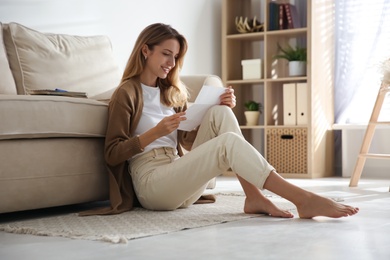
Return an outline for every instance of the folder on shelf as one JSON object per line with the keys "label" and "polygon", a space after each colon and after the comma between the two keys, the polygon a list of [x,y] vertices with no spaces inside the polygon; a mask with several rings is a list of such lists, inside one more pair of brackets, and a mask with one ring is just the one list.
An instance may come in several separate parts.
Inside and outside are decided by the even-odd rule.
{"label": "folder on shelf", "polygon": [[297,83],[296,86],[297,107],[297,125],[304,125],[308,123],[308,104],[307,97],[308,99],[307,88],[307,84],[306,82],[304,83]]}
{"label": "folder on shelf", "polygon": [[286,83],[284,84],[283,85],[283,109],[284,125],[296,125],[297,118],[296,115],[296,84],[294,83]]}

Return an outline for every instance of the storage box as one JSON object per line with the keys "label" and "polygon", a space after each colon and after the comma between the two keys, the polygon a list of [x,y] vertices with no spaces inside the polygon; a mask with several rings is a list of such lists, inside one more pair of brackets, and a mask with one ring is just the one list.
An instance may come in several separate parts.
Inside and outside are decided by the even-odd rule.
{"label": "storage box", "polygon": [[261,67],[261,59],[251,59],[247,60],[243,60],[241,61],[242,69],[242,73],[243,79],[260,79],[262,78]]}
{"label": "storage box", "polygon": [[280,128],[276,129],[267,129],[267,159],[270,164],[275,168],[278,173],[297,174],[307,174],[307,130],[304,128],[285,128],[281,129]]}

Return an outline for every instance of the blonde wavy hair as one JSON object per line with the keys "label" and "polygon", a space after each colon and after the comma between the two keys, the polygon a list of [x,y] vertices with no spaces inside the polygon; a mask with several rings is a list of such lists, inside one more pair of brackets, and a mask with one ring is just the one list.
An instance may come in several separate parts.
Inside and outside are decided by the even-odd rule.
{"label": "blonde wavy hair", "polygon": [[188,97],[188,93],[186,88],[182,82],[180,81],[179,74],[184,62],[184,57],[187,51],[188,47],[185,37],[169,25],[160,23],[156,23],[148,26],[141,32],[137,39],[134,47],[128,61],[122,77],[121,83],[131,78],[139,76],[144,69],[146,62],[142,53],[142,47],[146,44],[150,50],[153,50],[154,46],[158,45],[166,40],[175,39],[179,42],[180,49],[176,59],[176,64],[174,68],[172,68],[165,79],[158,78],[157,83],[161,91],[161,102],[170,107],[181,107],[185,105]]}

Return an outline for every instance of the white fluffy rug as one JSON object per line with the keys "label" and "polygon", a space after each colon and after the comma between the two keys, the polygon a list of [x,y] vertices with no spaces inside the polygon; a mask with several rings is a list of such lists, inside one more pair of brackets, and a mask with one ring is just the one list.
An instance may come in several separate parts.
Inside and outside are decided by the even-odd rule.
{"label": "white fluffy rug", "polygon": [[[229,222],[259,216],[243,214],[244,196],[218,195],[216,203],[210,204],[201,204],[193,205],[185,209],[180,209],[173,211],[151,211],[140,208],[135,208],[134,210],[117,215],[80,217],[75,213],[67,213],[53,216],[41,216],[38,218],[26,218],[16,221],[11,220],[6,222],[0,222],[0,231],[21,234],[30,234],[44,236],[55,236],[76,239],[96,240],[114,243],[125,243],[129,240],[143,237],[169,233],[177,231]],[[294,205],[285,200],[278,198],[269,198],[278,206],[285,209],[295,209]]]}

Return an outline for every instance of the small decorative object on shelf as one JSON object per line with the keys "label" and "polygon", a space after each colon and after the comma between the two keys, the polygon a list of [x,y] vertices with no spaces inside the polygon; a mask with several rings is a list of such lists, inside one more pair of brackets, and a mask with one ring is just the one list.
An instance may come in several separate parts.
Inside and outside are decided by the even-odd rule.
{"label": "small decorative object on shelf", "polygon": [[240,33],[244,33],[259,32],[264,31],[264,24],[258,21],[257,20],[256,15],[252,20],[251,18],[248,22],[248,17],[242,18],[244,17],[236,17],[235,22],[237,30]]}
{"label": "small decorative object on shelf", "polygon": [[307,49],[302,47],[297,46],[294,48],[290,45],[288,43],[286,48],[282,48],[279,43],[278,46],[279,51],[280,49],[281,54],[274,55],[274,59],[286,59],[289,63],[289,76],[302,76],[306,75],[306,67],[307,53]]}
{"label": "small decorative object on shelf", "polygon": [[262,60],[260,59],[250,59],[246,60],[242,60],[241,62],[242,68],[242,79],[246,80],[247,79],[261,79],[262,75],[261,64]]}
{"label": "small decorative object on shelf", "polygon": [[252,100],[245,102],[245,104],[244,105],[247,111],[245,111],[246,123],[247,126],[253,126],[258,124],[258,120],[262,110],[262,104]]}

